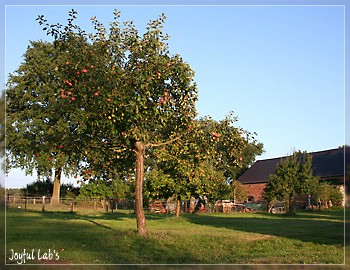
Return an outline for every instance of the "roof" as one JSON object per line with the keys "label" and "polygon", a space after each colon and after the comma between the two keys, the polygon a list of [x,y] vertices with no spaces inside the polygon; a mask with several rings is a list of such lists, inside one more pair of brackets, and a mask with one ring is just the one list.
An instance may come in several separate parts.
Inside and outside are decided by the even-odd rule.
{"label": "roof", "polygon": [[[313,175],[324,178],[327,177],[337,177],[344,176],[345,168],[349,167],[350,163],[350,147],[346,145],[346,147],[322,151],[310,153],[312,156],[312,161]],[[242,176],[237,180],[244,184],[261,183],[267,183],[270,175],[274,174],[279,162],[287,156],[282,157],[263,160],[259,160],[254,163]]]}

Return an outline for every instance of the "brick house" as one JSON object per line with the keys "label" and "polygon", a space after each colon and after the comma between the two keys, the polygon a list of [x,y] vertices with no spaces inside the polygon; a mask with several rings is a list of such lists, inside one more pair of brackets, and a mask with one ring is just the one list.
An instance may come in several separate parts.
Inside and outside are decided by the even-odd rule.
{"label": "brick house", "polygon": [[[350,146],[345,146],[345,147],[310,153],[312,156],[312,161],[313,175],[319,177],[320,181],[324,181],[337,186],[342,191],[345,197],[345,181],[348,188],[349,179],[345,180],[345,175],[348,175],[350,170]],[[267,186],[269,175],[274,174],[279,162],[286,157],[276,158],[256,161],[243,175],[238,178],[238,181],[242,183],[248,192],[248,201],[255,202],[262,199],[263,189]]]}

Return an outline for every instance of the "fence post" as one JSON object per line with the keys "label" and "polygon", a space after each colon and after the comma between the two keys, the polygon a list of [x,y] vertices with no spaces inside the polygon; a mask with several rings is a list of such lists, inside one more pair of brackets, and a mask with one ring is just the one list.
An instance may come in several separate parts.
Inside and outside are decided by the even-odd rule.
{"label": "fence post", "polygon": [[42,212],[46,211],[45,210],[45,196],[43,196],[42,199]]}
{"label": "fence post", "polygon": [[27,202],[28,198],[26,196],[25,198],[25,211],[27,211]]}

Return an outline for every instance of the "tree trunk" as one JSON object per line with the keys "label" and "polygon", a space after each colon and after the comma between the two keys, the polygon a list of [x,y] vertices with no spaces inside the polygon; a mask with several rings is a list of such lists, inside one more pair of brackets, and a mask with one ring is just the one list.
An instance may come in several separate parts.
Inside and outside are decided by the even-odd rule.
{"label": "tree trunk", "polygon": [[191,196],[190,199],[190,205],[189,212],[192,213],[195,211],[196,205],[195,201],[195,197]]}
{"label": "tree trunk", "polygon": [[143,235],[147,233],[147,229],[145,217],[143,207],[143,196],[142,191],[144,176],[144,161],[145,147],[143,143],[141,142],[137,142],[135,143],[136,151],[136,172],[135,195],[135,210],[137,222],[137,229],[139,234]]}
{"label": "tree trunk", "polygon": [[272,213],[273,204],[272,206],[272,204],[270,205],[269,203],[268,208],[268,213]]}
{"label": "tree trunk", "polygon": [[62,169],[61,167],[57,167],[55,171],[54,181],[53,186],[53,190],[51,202],[51,205],[59,205],[60,203],[60,195],[61,177]]}
{"label": "tree trunk", "polygon": [[288,208],[287,213],[292,213],[296,212],[294,210],[294,197],[292,194],[290,197],[289,195],[288,204]]}
{"label": "tree trunk", "polygon": [[180,217],[181,211],[181,197],[179,196],[177,197],[176,212],[176,217]]}

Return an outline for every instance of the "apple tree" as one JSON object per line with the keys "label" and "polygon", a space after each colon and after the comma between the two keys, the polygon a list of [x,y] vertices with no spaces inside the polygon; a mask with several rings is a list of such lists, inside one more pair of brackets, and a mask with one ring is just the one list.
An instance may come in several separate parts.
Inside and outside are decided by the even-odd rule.
{"label": "apple tree", "polygon": [[79,163],[82,158],[80,151],[76,146],[75,139],[76,127],[80,125],[79,121],[72,121],[68,113],[60,110],[60,98],[58,94],[61,84],[62,75],[59,67],[63,65],[62,60],[62,53],[56,49],[54,44],[41,41],[32,41],[24,55],[24,60],[16,71],[9,76],[6,93],[7,115],[6,145],[8,169],[15,167],[23,168],[27,173],[32,174],[34,169],[38,172],[39,177],[50,176],[54,170],[54,185],[52,199],[52,203],[59,203],[60,191],[60,182],[62,171],[69,175],[73,174],[76,169],[72,164]]}
{"label": "apple tree", "polygon": [[241,167],[243,163],[242,155],[251,140],[249,134],[234,126],[237,119],[232,113],[223,120],[219,121],[215,121],[209,117],[205,117],[191,122],[183,139],[161,148],[154,153],[164,173],[170,175],[170,177],[176,184],[170,185],[175,189],[171,190],[177,199],[177,217],[179,214],[181,199],[185,198],[205,196],[210,200],[221,199],[226,196],[230,196],[231,190],[229,183],[229,173],[232,168]]}
{"label": "apple tree", "polygon": [[39,22],[48,34],[53,36],[55,48],[63,54],[62,61],[67,64],[59,67],[60,73],[65,75],[59,78],[61,86],[55,94],[59,96],[60,113],[68,113],[73,119],[80,119],[76,134],[76,139],[81,145],[81,149],[92,171],[100,167],[95,156],[101,157],[103,164],[123,163],[127,170],[133,167],[136,175],[135,192],[137,226],[139,234],[145,234],[147,230],[143,206],[142,189],[145,169],[144,164],[145,155],[153,148],[173,143],[181,138],[189,123],[196,116],[195,105],[197,98],[196,85],[193,80],[194,72],[186,62],[178,55],[171,55],[168,49],[167,42],[168,36],[163,34],[161,30],[166,17],[162,15],[157,19],[148,23],[145,34],[140,35],[133,22],[125,22],[123,28],[119,21],[119,13],[114,11],[114,19],[108,30],[95,18],[91,19],[96,32],[88,34],[83,31],[70,20],[66,27],[59,24],[49,25],[43,16],[39,16]]}

